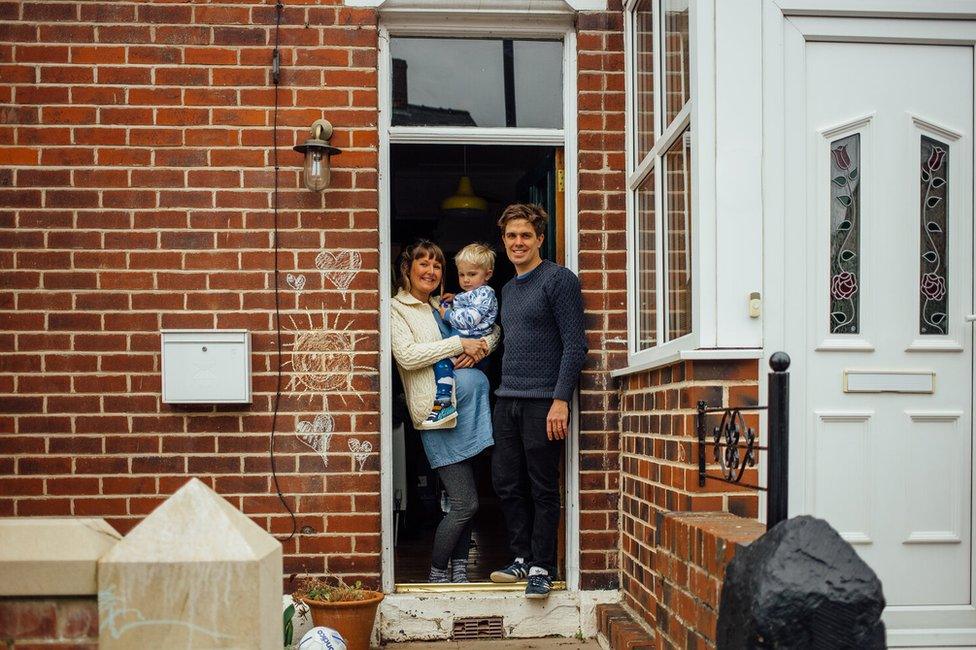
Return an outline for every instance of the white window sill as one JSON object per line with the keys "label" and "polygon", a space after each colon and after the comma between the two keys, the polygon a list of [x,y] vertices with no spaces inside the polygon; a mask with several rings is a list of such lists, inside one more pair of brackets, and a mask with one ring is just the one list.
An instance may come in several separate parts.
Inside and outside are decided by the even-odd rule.
{"label": "white window sill", "polygon": [[710,349],[701,349],[679,350],[651,360],[634,364],[611,372],[611,377],[617,378],[670,365],[677,362],[691,360],[704,361],[737,360],[760,359],[763,354],[763,350],[759,348],[712,348]]}
{"label": "white window sill", "polygon": [[491,11],[514,12],[532,12],[569,10],[576,11],[607,11],[607,0],[548,0],[541,2],[537,0],[523,0],[519,1],[505,0],[486,1],[480,0],[343,0],[346,6],[422,11],[434,9],[440,11]]}

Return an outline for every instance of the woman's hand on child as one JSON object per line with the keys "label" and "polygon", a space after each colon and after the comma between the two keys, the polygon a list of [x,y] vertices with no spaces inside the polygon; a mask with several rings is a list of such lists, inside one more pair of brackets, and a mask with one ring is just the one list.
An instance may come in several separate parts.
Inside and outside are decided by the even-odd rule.
{"label": "woman's hand on child", "polygon": [[455,363],[455,368],[468,368],[472,367],[478,362],[487,356],[489,351],[486,339],[468,339],[462,338],[461,342],[463,350],[463,354],[459,355]]}

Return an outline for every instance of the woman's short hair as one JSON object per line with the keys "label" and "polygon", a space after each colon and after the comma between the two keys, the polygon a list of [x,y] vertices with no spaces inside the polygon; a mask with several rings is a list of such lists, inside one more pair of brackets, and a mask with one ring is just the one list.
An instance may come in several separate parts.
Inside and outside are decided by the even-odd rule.
{"label": "woman's short hair", "polygon": [[454,259],[457,264],[464,263],[469,264],[481,269],[487,270],[493,270],[496,256],[495,252],[489,245],[482,243],[473,243],[466,246],[459,251]]}
{"label": "woman's short hair", "polygon": [[399,286],[405,291],[410,292],[411,288],[409,276],[411,267],[414,260],[425,258],[432,258],[441,264],[443,270],[446,266],[446,262],[444,254],[440,247],[436,244],[426,239],[419,239],[405,248],[400,255],[398,264]]}
{"label": "woman's short hair", "polygon": [[497,223],[504,234],[507,223],[512,220],[523,219],[529,221],[538,236],[544,235],[549,218],[548,214],[542,206],[537,204],[524,204],[518,203],[510,205],[504,210]]}

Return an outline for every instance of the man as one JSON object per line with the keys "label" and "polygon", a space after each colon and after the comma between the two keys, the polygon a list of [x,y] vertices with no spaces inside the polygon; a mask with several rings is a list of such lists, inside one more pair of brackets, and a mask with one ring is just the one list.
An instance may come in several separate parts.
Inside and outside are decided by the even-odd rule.
{"label": "man", "polygon": [[514,204],[506,208],[499,220],[505,250],[518,275],[502,288],[500,321],[504,337],[502,375],[493,416],[495,446],[492,455],[493,484],[506,520],[513,563],[491,574],[492,581],[512,583],[527,578],[526,598],[547,598],[556,574],[557,535],[560,516],[559,465],[569,424],[569,407],[587,351],[580,281],[571,271],[540,257],[548,216],[539,205]]}

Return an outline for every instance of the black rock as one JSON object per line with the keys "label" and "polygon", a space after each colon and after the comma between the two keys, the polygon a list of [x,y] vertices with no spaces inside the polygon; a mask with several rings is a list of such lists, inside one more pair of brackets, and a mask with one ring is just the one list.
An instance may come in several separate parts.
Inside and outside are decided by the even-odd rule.
{"label": "black rock", "polygon": [[866,649],[885,648],[885,629],[880,617],[885,605],[881,582],[851,546],[825,521],[808,516],[801,516],[781,522],[748,546],[740,548],[726,569],[719,609],[717,643],[718,650],[732,650],[757,648],[824,649],[836,650],[848,648]]}

